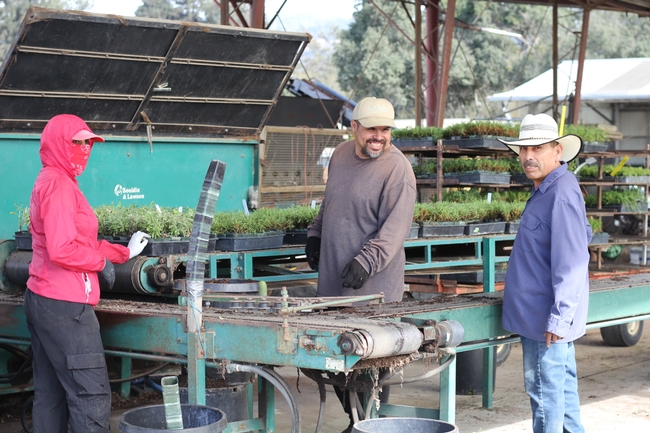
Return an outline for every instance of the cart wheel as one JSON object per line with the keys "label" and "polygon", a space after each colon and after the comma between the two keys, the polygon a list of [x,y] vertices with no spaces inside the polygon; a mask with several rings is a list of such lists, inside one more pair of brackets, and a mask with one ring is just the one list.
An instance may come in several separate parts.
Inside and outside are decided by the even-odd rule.
{"label": "cart wheel", "polygon": [[496,357],[495,361],[497,366],[501,366],[507,359],[508,358],[511,351],[511,346],[510,342],[505,344],[497,345],[496,348]]}
{"label": "cart wheel", "polygon": [[637,321],[624,324],[600,328],[601,335],[605,343],[610,346],[630,347],[636,345],[639,341],[642,335],[643,329],[643,321]]}

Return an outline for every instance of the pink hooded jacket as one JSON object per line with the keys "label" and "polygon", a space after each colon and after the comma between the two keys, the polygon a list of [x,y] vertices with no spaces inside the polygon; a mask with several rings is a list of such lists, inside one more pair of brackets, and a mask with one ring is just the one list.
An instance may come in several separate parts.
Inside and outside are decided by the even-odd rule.
{"label": "pink hooded jacket", "polygon": [[32,192],[30,208],[30,231],[32,235],[33,257],[29,267],[30,276],[27,285],[32,292],[53,299],[95,305],[99,302],[100,291],[97,273],[105,267],[105,258],[114,263],[125,263],[129,258],[129,248],[98,240],[98,221],[91,207],[80,190],[72,169],[72,137],[81,130],[91,131],[84,121],[77,116],[64,114],[53,117],[44,128],[41,138],[40,155],[43,167],[37,178]]}

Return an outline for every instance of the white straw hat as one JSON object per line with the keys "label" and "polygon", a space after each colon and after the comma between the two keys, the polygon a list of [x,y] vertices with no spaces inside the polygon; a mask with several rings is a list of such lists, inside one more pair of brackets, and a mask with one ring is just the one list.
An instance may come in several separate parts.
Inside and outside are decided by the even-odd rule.
{"label": "white straw hat", "polygon": [[562,145],[563,151],[560,159],[567,163],[576,158],[582,149],[582,140],[579,136],[571,134],[559,137],[557,123],[552,117],[546,114],[537,114],[539,115],[527,114],[522,121],[520,127],[519,139],[515,141],[506,141],[497,139],[515,153],[518,154],[521,146],[537,146],[556,141]]}

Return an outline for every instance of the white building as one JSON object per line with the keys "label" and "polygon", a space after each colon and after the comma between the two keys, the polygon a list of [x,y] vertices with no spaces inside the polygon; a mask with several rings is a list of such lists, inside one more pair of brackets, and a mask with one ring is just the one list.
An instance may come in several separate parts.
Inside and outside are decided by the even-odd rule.
{"label": "white building", "polygon": [[[650,58],[629,58],[627,59],[599,59],[585,60],[581,92],[581,107],[579,115],[579,124],[615,125],[624,137],[615,144],[619,150],[635,150],[646,149],[646,145],[650,143]],[[520,119],[528,113],[550,113],[552,104],[553,84],[553,71],[549,70],[508,92],[495,94],[487,98],[492,102],[501,102],[505,111],[509,112],[513,119]],[[558,64],[558,101],[568,106],[569,97],[574,93],[578,66],[577,60],[569,60]]]}

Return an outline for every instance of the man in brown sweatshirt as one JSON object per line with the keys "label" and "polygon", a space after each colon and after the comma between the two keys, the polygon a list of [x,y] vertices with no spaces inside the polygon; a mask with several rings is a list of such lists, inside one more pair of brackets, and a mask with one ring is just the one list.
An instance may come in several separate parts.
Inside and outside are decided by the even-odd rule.
{"label": "man in brown sweatshirt", "polygon": [[384,293],[386,302],[401,301],[404,287],[405,255],[403,245],[411,226],[416,196],[416,186],[415,177],[410,163],[400,150],[391,144],[391,128],[395,127],[393,106],[386,99],[366,98],[355,107],[351,124],[355,139],[339,144],[333,153],[328,167],[329,173],[324,199],[317,216],[309,228],[306,252],[309,265],[319,270],[317,296],[351,296]]}
{"label": "man in brown sweatshirt", "polygon": [[[355,107],[351,124],[355,139],[339,144],[331,156],[324,199],[318,214],[308,230],[306,252],[308,264],[319,273],[317,291],[317,296],[352,296],[384,293],[386,302],[401,302],[404,289],[405,254],[403,245],[411,226],[416,198],[416,183],[411,164],[398,148],[391,144],[391,128],[395,127],[393,105],[385,99],[365,98]],[[335,390],[351,420],[346,432],[351,431],[353,424],[349,401],[344,389],[334,386]],[[387,398],[388,390],[384,386],[383,397]]]}

